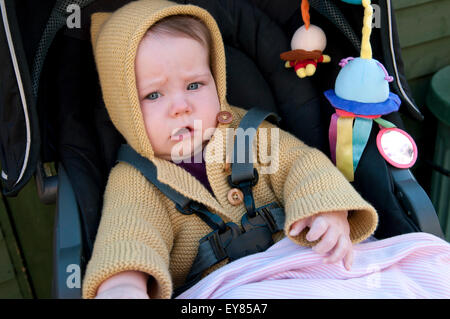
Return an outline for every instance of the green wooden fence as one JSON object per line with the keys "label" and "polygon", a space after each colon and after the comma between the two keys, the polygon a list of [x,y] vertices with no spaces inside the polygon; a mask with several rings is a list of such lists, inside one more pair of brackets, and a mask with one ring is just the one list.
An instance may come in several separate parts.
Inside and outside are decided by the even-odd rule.
{"label": "green wooden fence", "polygon": [[419,182],[429,194],[431,186],[431,169],[426,161],[432,161],[434,150],[434,142],[436,138],[436,118],[431,114],[426,105],[426,97],[432,76],[440,69],[450,64],[450,0],[393,0],[404,64],[406,77],[411,88],[413,97],[426,119],[422,122],[416,122],[402,112],[402,117],[408,131],[416,141],[419,149],[419,158],[412,170]]}
{"label": "green wooden fence", "polygon": [[443,67],[450,64],[450,0],[394,0],[393,3],[397,20],[398,29],[403,58],[405,65],[405,73],[410,85],[413,90],[418,103],[424,105],[426,92],[424,82],[428,82],[433,74]]}
{"label": "green wooden fence", "polygon": [[0,298],[51,298],[53,229],[55,210],[55,205],[45,205],[41,203],[37,195],[36,183],[33,177],[21,191],[17,197],[10,198],[0,197]]}

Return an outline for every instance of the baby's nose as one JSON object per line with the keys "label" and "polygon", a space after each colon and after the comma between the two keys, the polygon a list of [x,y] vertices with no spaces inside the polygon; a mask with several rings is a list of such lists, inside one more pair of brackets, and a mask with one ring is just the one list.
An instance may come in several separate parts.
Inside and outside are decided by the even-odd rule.
{"label": "baby's nose", "polygon": [[171,111],[170,109],[171,116],[176,117],[177,117],[184,114],[189,114],[192,112],[192,108],[190,104],[184,99],[176,99],[178,100],[174,100],[171,106]]}

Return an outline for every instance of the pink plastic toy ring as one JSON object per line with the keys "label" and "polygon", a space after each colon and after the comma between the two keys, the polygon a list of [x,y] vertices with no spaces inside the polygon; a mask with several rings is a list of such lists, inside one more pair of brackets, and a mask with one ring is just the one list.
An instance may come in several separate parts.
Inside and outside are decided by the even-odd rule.
{"label": "pink plastic toy ring", "polygon": [[409,168],[413,166],[417,159],[418,152],[416,144],[411,136],[403,130],[396,128],[382,128],[377,136],[377,146],[380,153],[386,161],[396,168]]}

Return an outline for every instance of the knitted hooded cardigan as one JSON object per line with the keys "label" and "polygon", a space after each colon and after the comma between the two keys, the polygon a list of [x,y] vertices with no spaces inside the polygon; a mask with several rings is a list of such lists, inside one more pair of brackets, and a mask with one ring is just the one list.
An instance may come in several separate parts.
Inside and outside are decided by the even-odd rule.
{"label": "knitted hooded cardigan", "polygon": [[[245,210],[244,203],[233,207],[227,199],[227,193],[231,188],[227,181],[229,173],[226,167],[227,145],[232,145],[233,135],[228,128],[237,128],[246,110],[229,105],[226,100],[226,73],[224,47],[219,29],[213,17],[204,9],[191,5],[179,5],[165,0],[140,0],[128,4],[113,13],[97,13],[92,16],[91,32],[94,54],[105,104],[112,122],[131,146],[140,154],[154,163],[157,168],[157,179],[190,199],[202,203],[226,222],[231,221],[239,225]],[[205,148],[206,172],[215,197],[194,177],[181,167],[169,161],[155,157],[145,129],[138,98],[135,74],[135,58],[139,43],[150,26],[168,15],[188,14],[198,17],[205,23],[212,35],[211,68],[216,84],[221,110],[230,112],[234,120],[229,124],[220,123]],[[183,284],[197,253],[199,240],[212,230],[195,214],[183,215],[176,209],[174,203],[165,196],[138,171],[128,164],[121,162],[111,169],[105,192],[101,219],[92,255],[83,278],[83,298],[94,298],[102,282],[119,272],[133,270],[148,273],[155,279],[149,289],[150,296],[156,298],[171,298],[173,289]],[[286,236],[300,245],[309,246],[315,245],[305,239],[307,229],[295,237],[288,236],[288,231],[295,221],[323,212],[349,210],[350,237],[354,244],[370,236],[376,229],[378,219],[375,209],[360,196],[323,153],[306,145],[291,134],[277,128],[265,120],[258,129],[256,138],[257,150],[255,167],[260,173],[259,182],[252,188],[256,207],[275,201],[284,207],[286,216],[284,230],[274,235],[275,242]],[[260,174],[269,164],[278,168],[272,174]],[[273,160],[268,164],[261,161],[263,148]],[[268,139],[264,138],[267,148],[262,147],[261,129],[265,127]],[[225,264],[227,260],[210,268],[207,273]],[[272,146],[274,136],[278,140]]]}

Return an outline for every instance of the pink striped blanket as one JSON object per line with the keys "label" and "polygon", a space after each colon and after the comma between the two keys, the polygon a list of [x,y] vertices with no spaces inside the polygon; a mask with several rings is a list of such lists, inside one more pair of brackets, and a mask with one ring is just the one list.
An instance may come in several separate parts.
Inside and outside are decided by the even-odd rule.
{"label": "pink striped blanket", "polygon": [[309,248],[298,246],[286,237],[264,252],[242,258],[226,265],[204,278],[194,286],[177,297],[177,299],[205,299],[209,298],[220,299],[264,299],[339,298],[450,298],[450,244],[432,235],[424,233],[411,233],[382,240],[368,240],[354,246],[354,262],[351,270],[347,271],[342,264],[323,264],[322,257]]}

